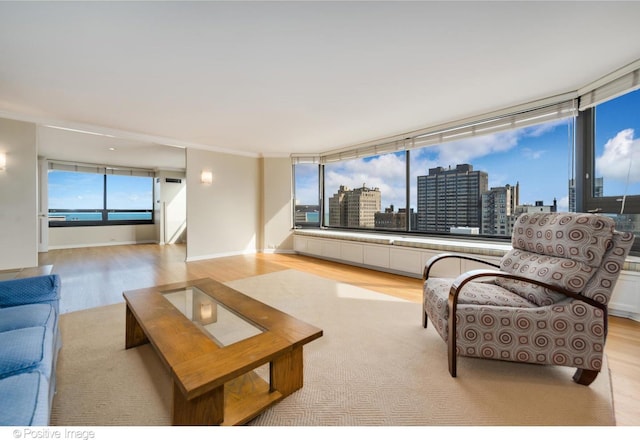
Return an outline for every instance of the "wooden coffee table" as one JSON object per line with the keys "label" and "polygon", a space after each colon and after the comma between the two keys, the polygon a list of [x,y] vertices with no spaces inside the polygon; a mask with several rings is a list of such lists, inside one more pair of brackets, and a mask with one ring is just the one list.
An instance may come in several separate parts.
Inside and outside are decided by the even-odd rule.
{"label": "wooden coffee table", "polygon": [[[236,425],[246,423],[270,406],[303,387],[303,345],[322,336],[322,330],[284,313],[211,279],[189,281],[124,292],[126,304],[126,338],[125,345],[127,349],[147,343],[151,344],[171,373],[173,386],[172,424],[177,425]],[[269,381],[264,380],[253,370],[269,363]]]}

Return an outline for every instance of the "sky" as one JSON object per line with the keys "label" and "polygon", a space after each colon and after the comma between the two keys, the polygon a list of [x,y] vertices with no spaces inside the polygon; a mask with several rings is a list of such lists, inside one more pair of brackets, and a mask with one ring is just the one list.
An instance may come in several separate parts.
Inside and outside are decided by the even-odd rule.
{"label": "sky", "polygon": [[[92,173],[49,171],[48,176],[48,186],[49,194],[48,199],[49,209],[103,209],[103,175]],[[108,175],[108,192],[107,209],[153,209],[153,179],[148,177],[140,177]]]}
{"label": "sky", "polygon": [[[440,166],[446,168],[465,163],[471,164],[474,170],[488,172],[489,187],[520,184],[520,204],[533,204],[537,201],[542,201],[544,205],[551,205],[556,198],[560,212],[568,210],[568,181],[574,177],[571,164],[573,159],[572,149],[574,124],[572,118],[536,126],[461,140],[456,142],[411,150],[411,200],[410,207],[416,208],[416,184],[418,175],[427,175],[429,168]],[[640,89],[598,106],[596,114],[596,177],[604,177],[604,195],[640,194]],[[325,187],[327,199],[337,191],[341,184],[352,188],[364,186],[380,188],[383,209],[393,204],[396,209],[405,206],[404,170],[404,152],[325,165]],[[299,170],[296,175],[296,198],[300,204],[317,204],[317,166],[309,166],[309,174]]]}

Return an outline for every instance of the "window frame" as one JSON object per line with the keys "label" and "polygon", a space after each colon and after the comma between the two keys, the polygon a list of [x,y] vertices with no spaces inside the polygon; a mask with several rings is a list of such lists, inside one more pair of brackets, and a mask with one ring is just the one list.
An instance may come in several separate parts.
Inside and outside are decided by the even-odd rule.
{"label": "window frame", "polygon": [[[595,106],[579,112],[577,123],[582,137],[583,148],[577,149],[581,156],[577,155],[576,170],[576,175],[581,183],[582,195],[580,198],[576,193],[576,210],[583,212],[592,212],[615,213],[619,212],[622,204],[622,195],[610,196],[600,196],[596,197],[593,191],[594,187],[592,183],[595,176],[595,166],[596,152],[595,137],[596,123]],[[625,200],[625,214],[640,214],[640,195],[626,195]],[[579,206],[578,201],[582,201],[582,207]]]}
{"label": "window frame", "polygon": [[[590,212],[615,213],[620,211],[621,203],[621,196],[594,196],[591,181],[594,175],[596,150],[595,141],[595,108],[578,109],[576,105],[573,124],[573,141],[574,154],[573,167],[575,187],[575,212]],[[325,221],[325,199],[324,186],[326,157],[330,157],[331,161],[355,158],[365,155],[359,151],[371,150],[372,146],[366,145],[347,150],[341,150],[320,158],[319,168],[320,204],[321,215],[319,229],[345,230],[355,233],[399,234],[420,237],[444,237],[460,239],[462,237],[448,233],[427,232],[412,230],[409,219],[405,230],[394,230],[354,228],[327,225]],[[625,201],[625,214],[640,214],[640,195],[627,195]],[[485,235],[464,235],[464,240],[502,242],[510,242],[511,236]],[[406,166],[410,167],[410,155],[415,146],[407,136],[403,141],[407,155]],[[409,212],[410,196],[410,173],[408,168],[405,174],[407,197],[407,212]],[[631,251],[631,255],[640,255],[640,239],[636,239]],[[385,141],[379,141],[383,147]],[[478,117],[479,123],[483,121]]]}
{"label": "window frame", "polygon": [[[294,228],[303,229],[316,229],[322,226],[323,207],[322,206],[322,194],[321,190],[322,184],[322,171],[319,164],[315,160],[305,161],[301,161],[295,160],[292,164],[292,223]],[[299,222],[296,220],[297,206],[316,206],[314,205],[307,205],[303,204],[299,205],[296,204],[297,199],[296,190],[296,166],[301,165],[312,165],[314,164],[318,165],[317,173],[318,185],[317,189],[318,203],[318,213],[319,217],[318,222]]]}
{"label": "window frame", "polygon": [[[155,210],[153,205],[155,198],[154,176],[140,176],[130,175],[133,177],[146,177],[151,179],[151,208],[147,209],[107,209],[108,191],[108,187],[107,182],[109,173],[106,173],[106,167],[104,172],[100,173],[103,177],[102,182],[102,209],[65,209],[49,208],[47,213],[48,217],[48,226],[55,228],[64,227],[107,226],[132,225],[140,225],[155,224]],[[67,221],[51,220],[52,214],[63,213],[100,213],[102,220],[89,220]],[[137,213],[150,213],[150,219],[125,219],[109,220],[109,213]],[[82,173],[85,171],[62,170],[50,169],[50,171],[58,171],[70,173]]]}

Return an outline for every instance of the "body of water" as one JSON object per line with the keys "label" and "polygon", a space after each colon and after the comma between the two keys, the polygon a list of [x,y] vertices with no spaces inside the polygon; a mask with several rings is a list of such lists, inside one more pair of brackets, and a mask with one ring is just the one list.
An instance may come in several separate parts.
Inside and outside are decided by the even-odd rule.
{"label": "body of water", "polygon": [[[56,212],[54,213],[49,213],[49,221],[102,221],[102,212]],[[152,220],[152,212],[108,212],[108,220]]]}

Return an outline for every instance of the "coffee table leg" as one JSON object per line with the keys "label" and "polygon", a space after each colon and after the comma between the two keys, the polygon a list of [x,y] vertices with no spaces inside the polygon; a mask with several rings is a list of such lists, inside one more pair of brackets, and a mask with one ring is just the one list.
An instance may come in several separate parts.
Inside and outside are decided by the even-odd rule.
{"label": "coffee table leg", "polygon": [[271,391],[277,391],[281,393],[283,397],[287,396],[303,387],[303,348],[301,346],[271,361],[270,366],[270,385]]}
{"label": "coffee table leg", "polygon": [[224,385],[214,389],[203,395],[187,400],[178,386],[174,382],[173,391],[173,418],[172,422],[174,426],[211,425],[221,425],[224,419]]}
{"label": "coffee table leg", "polygon": [[127,349],[139,346],[148,343],[149,341],[142,328],[139,324],[133,313],[131,311],[128,304],[126,306],[126,314],[125,337],[125,348]]}

